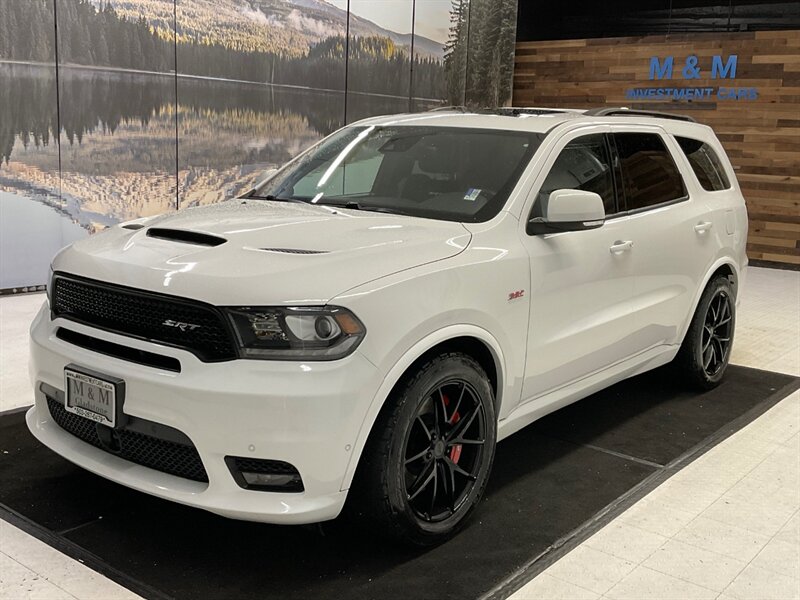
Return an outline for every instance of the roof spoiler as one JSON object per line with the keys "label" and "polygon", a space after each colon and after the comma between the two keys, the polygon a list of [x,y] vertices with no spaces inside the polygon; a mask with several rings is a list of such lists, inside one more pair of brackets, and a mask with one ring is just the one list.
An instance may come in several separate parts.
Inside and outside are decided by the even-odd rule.
{"label": "roof spoiler", "polygon": [[637,109],[631,109],[624,107],[602,107],[588,110],[582,114],[586,116],[644,116],[697,123],[694,118],[689,116],[663,112]]}

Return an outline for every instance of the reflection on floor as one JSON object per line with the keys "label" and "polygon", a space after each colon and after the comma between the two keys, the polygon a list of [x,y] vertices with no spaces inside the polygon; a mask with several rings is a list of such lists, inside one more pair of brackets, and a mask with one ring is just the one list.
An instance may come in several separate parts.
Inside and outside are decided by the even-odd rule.
{"label": "reflection on floor", "polygon": [[[693,463],[516,593],[518,598],[779,598],[800,598],[799,550],[800,506],[800,394],[795,394]],[[800,272],[751,269],[740,308],[733,362],[800,375]],[[0,520],[0,598],[136,598],[134,594]],[[27,327],[44,298],[39,295],[0,298],[0,409],[6,410],[30,403],[31,389],[27,381]]]}

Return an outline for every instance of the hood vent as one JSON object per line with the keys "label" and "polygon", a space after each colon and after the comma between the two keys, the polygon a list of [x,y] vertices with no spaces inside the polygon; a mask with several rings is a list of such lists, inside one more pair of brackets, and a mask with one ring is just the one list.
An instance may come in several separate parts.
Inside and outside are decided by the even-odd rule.
{"label": "hood vent", "polygon": [[132,223],[130,224],[123,225],[120,227],[130,230],[138,230],[144,227],[145,226],[139,223]]}
{"label": "hood vent", "polygon": [[324,254],[328,253],[330,251],[318,250],[297,249],[285,248],[261,248],[262,251],[289,254],[305,255]]}
{"label": "hood vent", "polygon": [[218,246],[225,243],[227,240],[223,238],[195,231],[163,228],[156,228],[155,227],[147,229],[147,236],[155,238],[185,243],[204,246]]}

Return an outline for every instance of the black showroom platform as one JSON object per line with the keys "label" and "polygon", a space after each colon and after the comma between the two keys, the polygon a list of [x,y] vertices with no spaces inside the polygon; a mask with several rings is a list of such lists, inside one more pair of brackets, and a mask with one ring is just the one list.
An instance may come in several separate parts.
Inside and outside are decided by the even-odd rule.
{"label": "black showroom platform", "polygon": [[685,391],[663,370],[632,379],[549,416],[500,444],[486,496],[468,527],[449,543],[428,551],[402,550],[366,536],[344,521],[304,527],[281,527],[238,522],[159,500],[106,481],[68,463],[36,442],[24,426],[24,413],[19,411],[0,415],[0,516],[146,597],[191,599],[200,598],[453,598],[504,597],[565,552],[689,462],[800,387],[797,377],[732,366],[722,386],[702,395]]}

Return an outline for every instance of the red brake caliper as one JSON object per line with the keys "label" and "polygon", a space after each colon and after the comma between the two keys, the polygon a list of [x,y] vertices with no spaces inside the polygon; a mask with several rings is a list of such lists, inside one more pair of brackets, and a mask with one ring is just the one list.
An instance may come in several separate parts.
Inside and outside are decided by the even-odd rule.
{"label": "red brake caliper", "polygon": [[[449,456],[452,461],[457,464],[460,458],[462,448],[462,444],[455,444],[451,446]],[[449,421],[451,425],[455,425],[460,419],[460,415],[458,411],[454,412]],[[450,402],[449,398],[445,395],[443,395],[444,402],[445,406],[449,406]]]}

